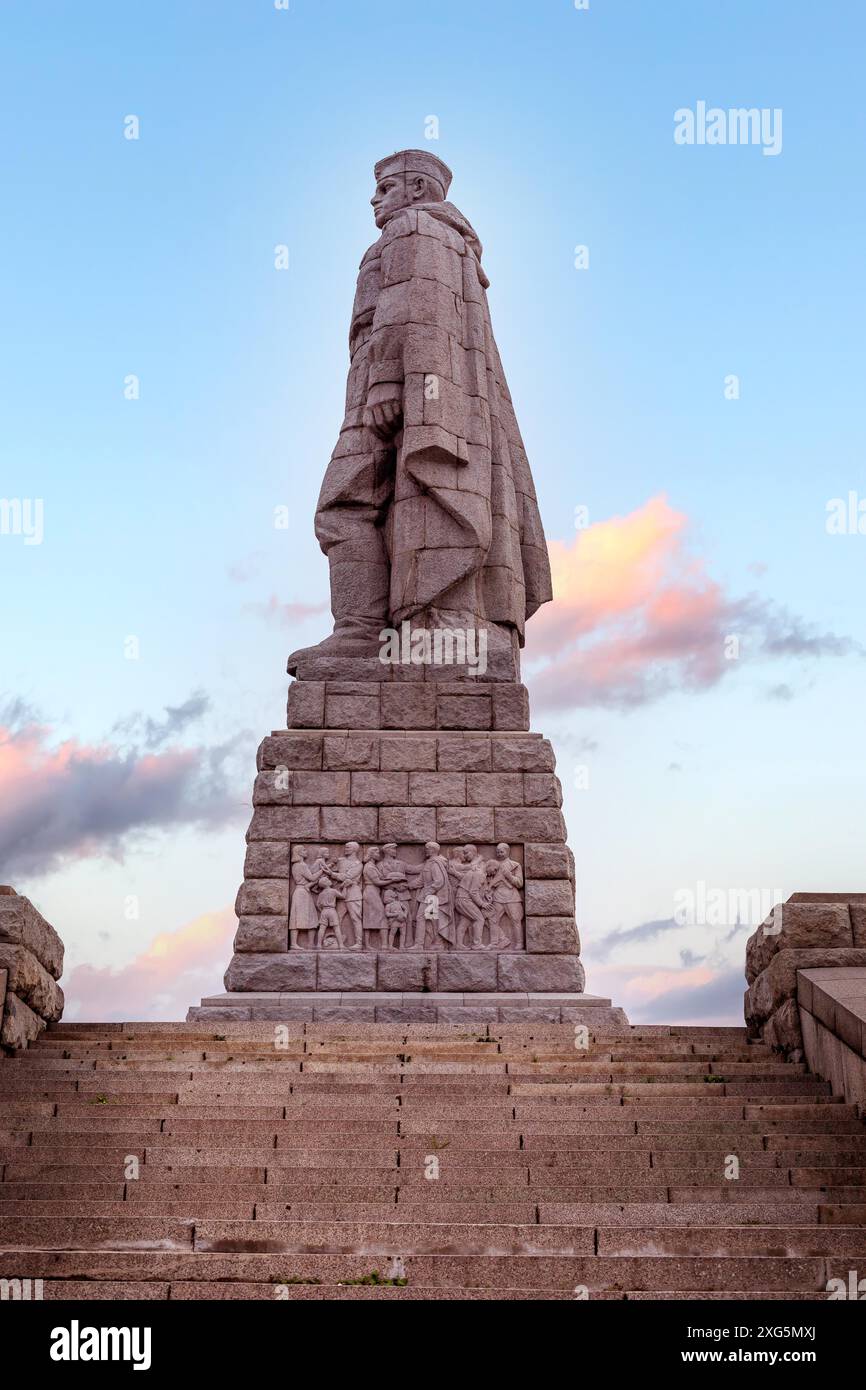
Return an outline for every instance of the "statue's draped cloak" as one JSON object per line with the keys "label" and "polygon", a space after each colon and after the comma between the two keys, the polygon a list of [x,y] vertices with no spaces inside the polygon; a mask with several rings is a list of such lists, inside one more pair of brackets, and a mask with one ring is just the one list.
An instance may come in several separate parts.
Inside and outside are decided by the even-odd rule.
{"label": "statue's draped cloak", "polygon": [[[391,567],[390,612],[395,623],[435,606],[448,608],[459,582],[476,575],[482,617],[515,626],[522,641],[526,619],[552,597],[549,562],[531,474],[491,326],[479,240],[464,216],[450,203],[440,201],[399,212],[361,261],[352,320],[346,418],[322,487],[319,510],[369,502],[381,506]],[[362,425],[362,414],[371,388],[393,382],[402,388],[403,428],[390,451]],[[361,496],[373,476],[375,496]],[[380,456],[371,470],[371,454]]]}

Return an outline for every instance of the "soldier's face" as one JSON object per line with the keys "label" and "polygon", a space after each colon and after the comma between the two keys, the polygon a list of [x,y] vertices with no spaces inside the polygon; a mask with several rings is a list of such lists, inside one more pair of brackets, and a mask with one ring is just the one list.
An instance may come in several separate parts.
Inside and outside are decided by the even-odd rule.
{"label": "soldier's face", "polygon": [[408,206],[410,200],[404,175],[386,175],[379,182],[371,202],[377,227],[383,228],[393,214]]}

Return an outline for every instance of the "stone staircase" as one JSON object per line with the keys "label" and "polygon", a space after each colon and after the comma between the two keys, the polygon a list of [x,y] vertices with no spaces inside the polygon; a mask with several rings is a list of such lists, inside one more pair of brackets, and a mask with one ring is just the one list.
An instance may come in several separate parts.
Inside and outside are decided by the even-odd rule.
{"label": "stone staircase", "polygon": [[594,1035],[583,1049],[568,1025],[287,1024],[63,1024],[52,1026],[28,1052],[0,1063],[0,1278],[44,1279],[44,1298],[253,1299],[827,1299],[827,1281],[866,1268],[866,1131],[855,1107],[841,1103],[801,1065],[781,1063],[737,1028],[635,1027],[617,1036]]}

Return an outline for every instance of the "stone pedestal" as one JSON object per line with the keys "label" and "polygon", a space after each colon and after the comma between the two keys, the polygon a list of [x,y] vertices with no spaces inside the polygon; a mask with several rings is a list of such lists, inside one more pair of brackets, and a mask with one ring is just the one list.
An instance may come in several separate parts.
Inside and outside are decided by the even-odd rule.
{"label": "stone pedestal", "polygon": [[575,913],[573,856],[568,848],[552,746],[530,729],[527,691],[517,680],[478,679],[435,668],[383,667],[378,663],[320,658],[311,660],[288,691],[288,728],[265,737],[259,749],[243,884],[237,898],[238,927],[225,982],[227,994],[205,1000],[189,1017],[231,1017],[239,1007],[246,1017],[407,1021],[574,1021],[622,1014],[606,1000],[585,997]]}

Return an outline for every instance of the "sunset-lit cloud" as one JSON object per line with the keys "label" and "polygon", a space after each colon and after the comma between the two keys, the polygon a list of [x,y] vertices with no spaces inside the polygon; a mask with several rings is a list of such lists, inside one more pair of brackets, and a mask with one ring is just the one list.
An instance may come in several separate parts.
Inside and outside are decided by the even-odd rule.
{"label": "sunset-lit cloud", "polygon": [[738,666],[741,658],[775,659],[844,656],[860,650],[850,639],[814,629],[797,616],[753,593],[740,597],[730,596],[708,571],[705,559],[692,546],[687,517],[660,494],[626,516],[616,516],[579,530],[572,542],[549,541],[554,597],[534,618],[528,632],[526,658],[531,668],[531,690],[537,706],[562,708],[594,705],[627,708],[647,703],[674,689],[699,692],[713,687]]}
{"label": "sunset-lit cloud", "polygon": [[745,979],[742,965],[712,966],[701,964],[680,967],[627,965],[594,965],[590,950],[585,957],[594,993],[611,997],[613,1004],[624,1008],[631,1023],[664,1023],[742,1026]]}
{"label": "sunset-lit cloud", "polygon": [[[199,691],[181,706],[167,708],[165,720],[155,721],[137,715],[116,725],[112,738],[92,745],[75,738],[62,738],[20,701],[10,702],[0,716],[0,874],[7,880],[18,874],[32,876],[50,872],[66,861],[87,858],[121,858],[134,835],[188,824],[211,827],[225,823],[243,810],[245,797],[235,791],[229,763],[239,739],[211,746],[162,747],[203,712],[208,702]],[[118,735],[122,727],[135,731],[133,741],[121,742]]]}
{"label": "sunset-lit cloud", "polygon": [[141,954],[124,966],[115,968],[83,964],[76,967],[64,982],[67,1001],[65,1018],[112,1021],[140,1020],[144,1021],[183,1020],[189,1006],[198,1004],[201,996],[222,991],[222,975],[231,956],[231,943],[236,924],[234,911],[228,907],[201,915],[177,930],[157,935]]}

